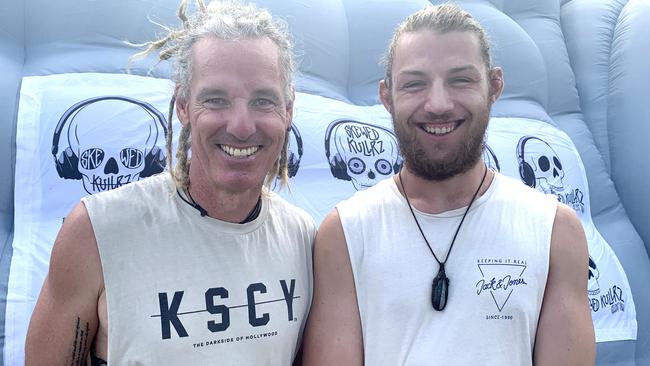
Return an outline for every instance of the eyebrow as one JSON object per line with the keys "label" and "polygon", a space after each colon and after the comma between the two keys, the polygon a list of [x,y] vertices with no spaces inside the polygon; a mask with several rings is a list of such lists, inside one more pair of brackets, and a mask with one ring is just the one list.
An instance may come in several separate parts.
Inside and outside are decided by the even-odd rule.
{"label": "eyebrow", "polygon": [[410,70],[406,69],[408,70],[403,70],[399,72],[397,76],[403,75],[418,76],[422,76],[426,75],[425,72],[418,70]]}
{"label": "eyebrow", "polygon": [[449,73],[452,74],[458,73],[466,71],[476,72],[480,72],[479,71],[474,65],[463,65],[465,66],[456,67],[449,70]]}
{"label": "eyebrow", "polygon": [[[224,97],[229,95],[224,89],[217,89],[207,88],[199,91],[197,95],[197,99],[200,100],[210,97]],[[255,97],[263,97],[271,99],[275,101],[279,101],[280,97],[277,91],[271,88],[261,88],[263,89],[254,90],[252,94]]]}
{"label": "eyebrow", "polygon": [[200,100],[207,98],[205,97],[226,96],[227,92],[221,89],[214,89],[209,88],[205,89],[201,89],[197,95],[197,99]]}
{"label": "eyebrow", "polygon": [[252,93],[254,97],[263,97],[271,99],[275,102],[278,102],[280,99],[280,94],[275,89],[267,88],[263,88],[253,91],[253,93]]}
{"label": "eyebrow", "polygon": [[[447,72],[450,73],[459,73],[465,71],[472,71],[479,72],[478,68],[476,66],[469,64],[470,65],[466,65],[452,68]],[[412,70],[406,69],[408,70],[403,70],[398,73],[398,75],[406,75],[421,76],[427,74],[423,71],[417,70]]]}

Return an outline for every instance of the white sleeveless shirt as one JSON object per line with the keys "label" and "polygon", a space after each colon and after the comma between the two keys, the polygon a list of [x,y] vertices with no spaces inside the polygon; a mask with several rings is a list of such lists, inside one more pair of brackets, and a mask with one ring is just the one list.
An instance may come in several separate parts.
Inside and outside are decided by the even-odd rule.
{"label": "white sleeveless shirt", "polygon": [[169,175],[163,174],[83,199],[93,225],[102,264],[108,312],[108,365],[290,365],[298,349],[311,300],[312,288],[312,246],[315,230],[313,220],[305,212],[290,205],[273,193],[263,198],[261,212],[254,221],[244,224],[233,224],[205,217],[179,197]]}
{"label": "white sleeveless shirt", "polygon": [[[443,312],[433,310],[431,303],[432,281],[439,268],[418,229],[405,200],[392,179],[387,179],[341,203],[337,206],[346,239],[353,272],[362,326],[366,365],[531,365],[536,332],[548,271],[551,234],[558,201],[554,196],[546,196],[512,179],[497,173],[489,189],[474,203],[463,224],[445,267],[449,282],[448,302]],[[427,239],[440,260],[444,260],[454,233],[467,207],[433,215],[414,210]]]}

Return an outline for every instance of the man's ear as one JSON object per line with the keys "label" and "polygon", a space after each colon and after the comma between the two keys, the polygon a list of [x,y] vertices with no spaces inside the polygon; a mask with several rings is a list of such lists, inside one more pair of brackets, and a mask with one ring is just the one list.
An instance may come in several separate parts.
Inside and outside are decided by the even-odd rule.
{"label": "man's ear", "polygon": [[379,95],[380,99],[386,110],[390,113],[392,113],[392,100],[390,87],[384,78],[379,83]]}
{"label": "man's ear", "polygon": [[503,91],[504,86],[503,71],[500,67],[493,67],[489,72],[489,97],[492,104],[496,102],[496,101],[501,95]]}
{"label": "man's ear", "polygon": [[179,90],[179,86],[176,86],[174,93],[175,98],[175,102],[176,112],[178,118],[182,125],[185,126],[189,123],[189,115],[188,106],[186,100],[180,95]]}

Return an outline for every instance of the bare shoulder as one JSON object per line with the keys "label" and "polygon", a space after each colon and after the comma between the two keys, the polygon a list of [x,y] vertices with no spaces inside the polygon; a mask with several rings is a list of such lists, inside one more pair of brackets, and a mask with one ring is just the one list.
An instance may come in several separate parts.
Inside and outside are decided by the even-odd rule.
{"label": "bare shoulder", "polygon": [[586,238],[582,224],[574,211],[564,204],[558,203],[558,205],[552,231],[549,265],[549,274],[547,288],[563,288],[573,291],[578,296],[586,296],[586,288],[588,276],[588,247]]}
{"label": "bare shoulder", "polygon": [[347,251],[344,233],[338,211],[334,208],[325,218],[319,227],[316,238],[316,243],[324,250],[330,250],[345,249],[347,256]]}
{"label": "bare shoulder", "polygon": [[66,218],[56,240],[51,254],[49,270],[30,321],[25,348],[27,365],[69,364],[81,364],[93,344],[99,323],[98,314],[98,301],[103,291],[103,279],[100,259],[90,219],[84,205],[80,202]]}
{"label": "bare shoulder", "polygon": [[361,365],[363,361],[363,348],[361,327],[353,275],[344,234],[340,219],[337,210],[333,210],[322,222],[316,236],[314,252],[314,296],[305,334],[304,349],[305,349],[304,362],[310,365],[329,365],[333,364],[354,365]]}
{"label": "bare shoulder", "polygon": [[89,216],[83,203],[79,203],[72,210],[66,218],[57,236],[51,253],[49,269],[42,292],[41,297],[48,296],[53,302],[62,299],[98,298],[103,290],[103,278],[100,258],[96,240]]}
{"label": "bare shoulder", "polygon": [[551,239],[549,270],[538,326],[534,350],[534,365],[593,365],[595,356],[595,346],[594,331],[587,296],[588,262],[588,251],[586,238],[580,221],[573,210],[562,204],[558,204]]}
{"label": "bare shoulder", "polygon": [[87,275],[95,273],[100,275],[97,279],[101,278],[101,265],[96,239],[88,213],[83,203],[78,203],[67,216],[57,236],[52,251],[50,266],[49,276],[60,274],[63,275],[80,271]]}
{"label": "bare shoulder", "polygon": [[[579,261],[583,264],[587,263],[588,259],[586,239],[582,224],[574,211],[564,204],[558,204],[552,232],[551,245],[551,265],[556,261]],[[585,265],[584,270],[587,270]]]}
{"label": "bare shoulder", "polygon": [[[317,231],[314,248],[314,263],[315,285],[321,288],[316,290],[326,289],[340,293],[342,290],[346,296],[356,295],[354,284],[354,280],[345,236],[338,212],[335,208],[324,220]],[[336,282],[329,281],[334,279]]]}

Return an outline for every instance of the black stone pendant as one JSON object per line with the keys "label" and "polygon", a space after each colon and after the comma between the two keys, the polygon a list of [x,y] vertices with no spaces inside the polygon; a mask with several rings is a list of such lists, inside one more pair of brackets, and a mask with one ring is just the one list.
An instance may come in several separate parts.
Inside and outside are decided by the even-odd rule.
{"label": "black stone pendant", "polygon": [[432,292],[431,299],[432,305],[435,310],[440,311],[444,310],[446,305],[448,296],[449,280],[445,272],[444,268],[444,264],[441,264],[439,271],[433,280],[432,287]]}

